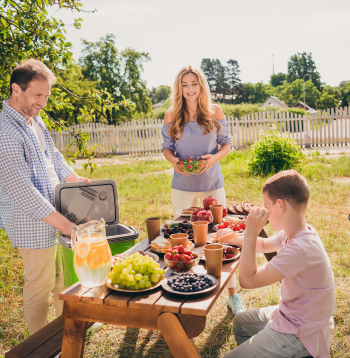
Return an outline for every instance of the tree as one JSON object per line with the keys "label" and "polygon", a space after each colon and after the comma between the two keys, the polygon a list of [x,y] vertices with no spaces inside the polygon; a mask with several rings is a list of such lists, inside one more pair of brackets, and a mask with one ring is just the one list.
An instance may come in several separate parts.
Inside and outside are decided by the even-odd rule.
{"label": "tree", "polygon": [[343,107],[350,106],[350,81],[343,81],[345,82],[349,82],[340,87],[339,94],[339,98],[341,101],[341,106]]}
{"label": "tree", "polygon": [[[291,83],[298,79],[303,79],[306,74],[310,74],[312,81],[318,90],[321,91],[322,89],[321,77],[317,70],[315,63],[312,58],[312,54],[304,52],[302,53],[298,53],[292,56],[291,57],[288,63],[288,67],[287,82]],[[304,80],[308,79],[307,75]]]}
{"label": "tree", "polygon": [[[299,101],[304,102],[303,95],[303,79],[299,79],[291,83],[286,83],[282,86],[277,87],[279,90],[279,98],[285,102],[289,105],[292,106]],[[305,81],[305,101],[308,106],[315,108],[316,106],[316,94],[318,99],[321,97],[321,93],[314,84],[314,83],[310,81]]]}
{"label": "tree", "polygon": [[160,103],[158,102],[165,101],[170,95],[171,91],[171,87],[166,85],[161,85],[156,88],[153,87],[151,92],[152,94],[153,95],[149,97],[152,99],[153,97],[152,103]]}
{"label": "tree", "polygon": [[272,93],[272,89],[270,85],[265,85],[261,82],[259,82],[255,84],[249,83],[243,84],[244,88],[243,101],[245,103],[258,104],[262,104]]}
{"label": "tree", "polygon": [[80,59],[83,75],[89,80],[98,82],[98,89],[107,89],[115,101],[120,101],[124,98],[130,99],[136,106],[130,107],[116,111],[107,111],[107,120],[109,124],[114,124],[130,119],[135,112],[141,115],[147,113],[151,108],[151,103],[145,81],[141,80],[141,74],[143,70],[143,63],[150,59],[148,53],[138,52],[130,48],[128,48],[119,53],[115,46],[115,36],[112,34],[108,34],[96,42],[83,41],[84,46],[83,55]]}
{"label": "tree", "polygon": [[225,80],[227,84],[229,91],[228,89],[229,94],[231,97],[231,103],[235,103],[235,99],[239,96],[240,92],[239,90],[241,82],[239,75],[239,73],[242,71],[239,69],[239,65],[237,60],[235,60],[231,59],[227,61],[227,65],[225,67]]}
{"label": "tree", "polygon": [[277,87],[278,86],[283,85],[286,80],[287,76],[286,74],[279,72],[281,73],[279,73],[275,75],[271,75],[270,82],[270,83],[273,87]]}
{"label": "tree", "polygon": [[[9,84],[12,71],[18,63],[28,58],[33,58],[41,60],[58,76],[62,68],[70,68],[73,62],[70,42],[67,42],[65,36],[65,24],[52,16],[49,19],[46,7],[59,6],[59,10],[63,8],[79,12],[82,5],[74,0],[0,0],[0,32],[1,36],[0,49],[1,72],[0,79],[0,100],[8,99],[10,92]],[[52,94],[45,108],[41,113],[42,117],[49,129],[61,130],[65,125],[63,120],[53,118],[58,111],[65,110],[70,111],[74,109],[70,101],[78,96],[66,89],[59,79],[57,85],[52,88]],[[117,110],[119,107],[118,103],[112,102],[110,95],[107,91],[103,90],[98,93],[96,91],[83,98],[79,98],[85,103],[80,109],[78,121],[91,121],[96,115],[105,116],[107,110]],[[87,143],[89,136],[79,130],[70,131],[74,138],[72,142],[78,149],[76,156],[82,155],[90,157],[90,152]],[[74,26],[79,30],[82,19],[74,19]],[[91,160],[84,166],[93,168]],[[128,102],[119,103],[128,106]]]}
{"label": "tree", "polygon": [[203,58],[201,64],[201,68],[203,71],[206,77],[207,81],[209,85],[210,91],[214,96],[216,92],[216,78],[215,61],[208,58]]}

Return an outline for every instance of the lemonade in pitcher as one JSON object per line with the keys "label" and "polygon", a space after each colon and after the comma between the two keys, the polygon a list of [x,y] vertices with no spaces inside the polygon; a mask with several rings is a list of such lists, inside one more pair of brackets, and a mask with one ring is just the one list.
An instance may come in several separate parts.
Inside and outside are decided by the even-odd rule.
{"label": "lemonade in pitcher", "polygon": [[82,286],[90,288],[97,287],[105,284],[107,275],[111,270],[111,251],[106,238],[105,229],[105,222],[103,218],[100,221],[92,220],[73,229],[72,240],[72,246],[74,250],[74,266],[76,274]]}

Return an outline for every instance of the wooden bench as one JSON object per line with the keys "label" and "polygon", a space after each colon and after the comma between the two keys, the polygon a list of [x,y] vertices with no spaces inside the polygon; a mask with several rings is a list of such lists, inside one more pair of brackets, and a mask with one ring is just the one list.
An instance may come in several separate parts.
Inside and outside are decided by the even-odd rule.
{"label": "wooden bench", "polygon": [[[61,315],[59,317],[21,343],[5,354],[5,358],[53,358],[61,352],[62,343],[63,335],[63,331],[65,320]],[[93,322],[86,322],[86,330],[93,325]]]}

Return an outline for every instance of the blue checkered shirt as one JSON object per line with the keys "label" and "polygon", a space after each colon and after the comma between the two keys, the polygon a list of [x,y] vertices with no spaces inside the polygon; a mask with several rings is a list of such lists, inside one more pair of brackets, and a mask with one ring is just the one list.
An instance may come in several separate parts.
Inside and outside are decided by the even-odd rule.
{"label": "blue checkered shirt", "polygon": [[[55,245],[57,230],[41,220],[54,212],[54,192],[48,176],[42,153],[37,140],[29,126],[29,120],[4,101],[3,109],[0,113],[0,228],[5,230],[12,246],[33,249],[45,249]],[[52,162],[60,182],[64,181],[68,175],[74,172],[64,159],[61,153],[54,147],[54,143],[41,118],[36,116],[36,120],[42,129],[46,143],[46,154]]]}

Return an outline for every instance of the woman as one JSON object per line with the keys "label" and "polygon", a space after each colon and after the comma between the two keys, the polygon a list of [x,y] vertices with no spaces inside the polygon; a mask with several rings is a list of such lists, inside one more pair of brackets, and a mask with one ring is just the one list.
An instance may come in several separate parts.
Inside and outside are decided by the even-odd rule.
{"label": "woman", "polygon": [[[214,196],[219,204],[226,206],[226,198],[223,177],[219,160],[227,156],[230,151],[231,136],[222,109],[217,105],[211,103],[211,96],[208,83],[202,70],[193,66],[184,66],[176,77],[172,92],[172,107],[167,111],[162,129],[163,140],[162,145],[163,154],[167,160],[173,164],[174,174],[172,181],[172,192],[171,197],[173,214],[180,209],[197,206],[198,199],[203,207],[203,199],[209,196]],[[200,156],[206,160],[203,170],[195,175],[189,175],[180,171],[177,165],[179,158],[187,158],[191,156]],[[236,288],[235,274],[228,284],[229,298],[227,304],[235,314],[244,310]]]}

